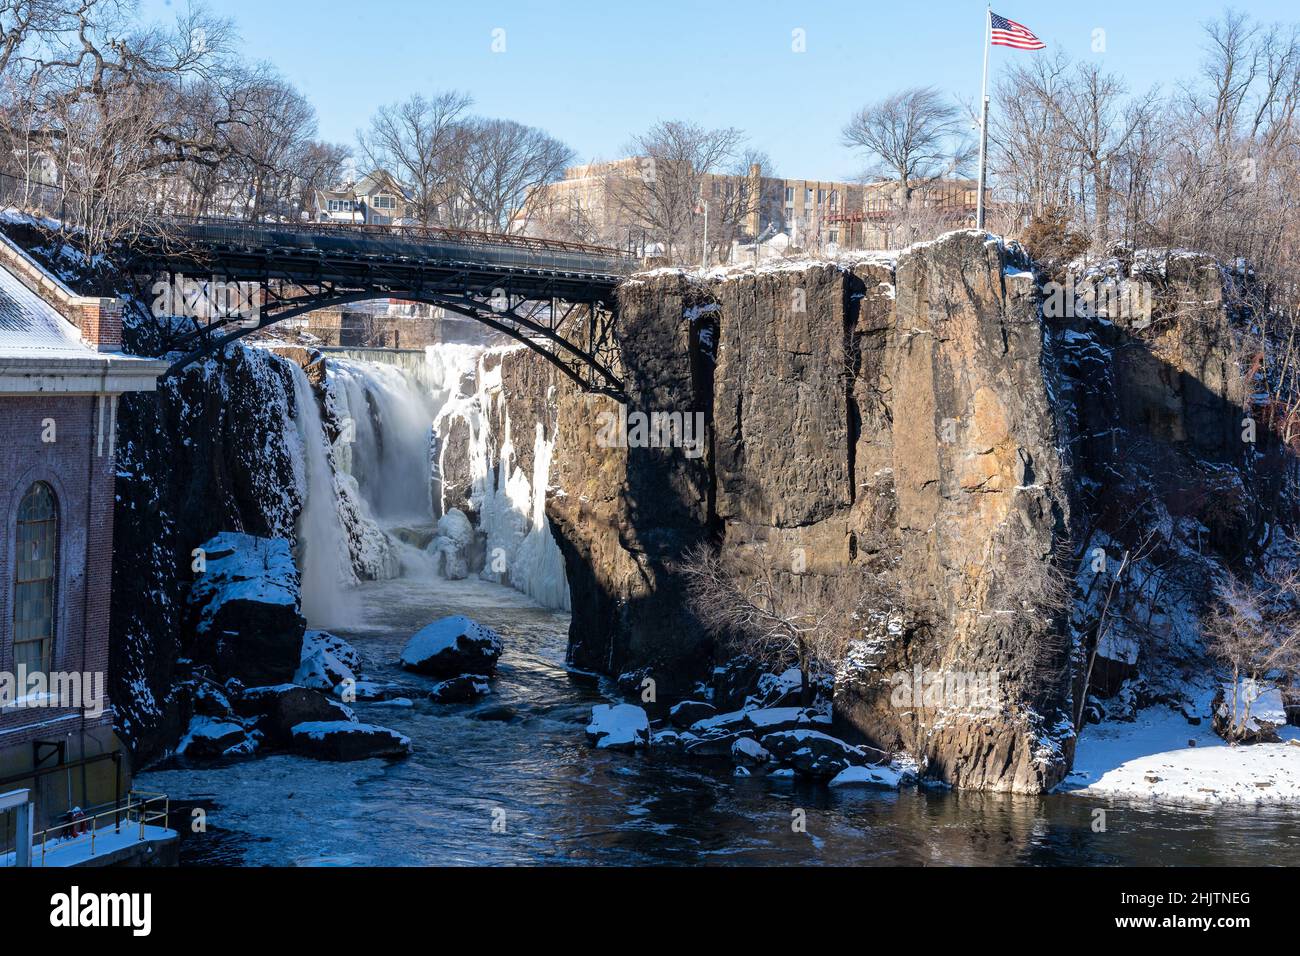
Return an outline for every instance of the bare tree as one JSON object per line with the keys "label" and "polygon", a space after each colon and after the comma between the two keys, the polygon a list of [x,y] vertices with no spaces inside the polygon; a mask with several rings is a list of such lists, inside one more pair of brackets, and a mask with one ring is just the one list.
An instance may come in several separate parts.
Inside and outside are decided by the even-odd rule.
{"label": "bare tree", "polygon": [[463,153],[462,121],[472,101],[468,95],[455,91],[447,91],[427,97],[417,94],[402,102],[382,107],[372,119],[368,132],[359,134],[361,154],[372,166],[388,171],[411,189],[414,218],[425,225],[435,225],[444,220],[456,193],[458,169]]}
{"label": "bare tree", "polygon": [[1232,684],[1231,693],[1224,698],[1229,710],[1224,735],[1231,744],[1250,737],[1251,707],[1271,675],[1276,671],[1293,672],[1300,658],[1300,631],[1272,617],[1260,592],[1234,576],[1230,576],[1217,588],[1217,605],[1202,619],[1202,633],[1208,650],[1230,673]]}
{"label": "bare tree", "polygon": [[455,206],[451,218],[452,224],[481,230],[505,233],[513,226],[523,229],[538,214],[543,192],[539,187],[558,179],[573,159],[572,150],[542,130],[509,120],[477,118],[462,125],[454,175],[457,187]]}
{"label": "bare tree", "polygon": [[804,707],[812,702],[811,673],[816,665],[833,666],[843,654],[845,631],[837,625],[833,608],[812,607],[800,599],[793,588],[783,585],[770,565],[751,562],[743,565],[727,560],[704,544],[688,549],[676,568],[686,582],[689,603],[705,628],[736,650],[775,667],[797,662],[801,677],[801,700]]}
{"label": "bare tree", "polygon": [[617,214],[626,226],[645,230],[651,241],[661,243],[667,256],[677,261],[684,261],[700,252],[703,230],[703,206],[706,176],[722,171],[735,161],[743,143],[743,134],[735,128],[708,129],[696,124],[675,120],[656,123],[647,132],[634,136],[626,151],[637,158],[638,168],[630,174],[622,170],[615,174],[618,181],[610,184],[609,195],[616,204]]}
{"label": "bare tree", "polygon": [[915,189],[944,176],[959,173],[974,155],[975,151],[965,134],[958,109],[933,87],[917,87],[903,90],[858,111],[843,129],[844,145],[865,150],[871,163],[867,175],[899,182],[905,208],[909,206]]}

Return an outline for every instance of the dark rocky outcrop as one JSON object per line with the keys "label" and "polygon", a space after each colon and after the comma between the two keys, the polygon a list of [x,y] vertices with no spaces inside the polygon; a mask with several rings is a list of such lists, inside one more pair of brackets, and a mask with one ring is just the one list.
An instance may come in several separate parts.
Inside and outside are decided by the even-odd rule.
{"label": "dark rocky outcrop", "polygon": [[178,740],[189,722],[190,707],[176,664],[192,651],[186,625],[186,594],[194,575],[192,550],[223,529],[292,541],[300,503],[287,419],[293,408],[293,389],[285,361],[260,350],[235,347],[219,358],[208,359],[163,382],[157,392],[123,395],[118,412],[117,471],[110,647],[110,679],[119,732],[140,763],[158,755]]}
{"label": "dark rocky outcrop", "polygon": [[292,748],[296,752],[321,760],[346,761],[373,758],[398,758],[408,756],[410,749],[410,739],[391,729],[368,724],[344,721],[303,722],[292,728]]}
{"label": "dark rocky outcrop", "polygon": [[[1041,793],[1068,770],[1084,695],[1118,712],[1179,695],[1152,675],[1205,666],[1194,624],[1217,573],[1267,546],[1277,527],[1295,525],[1275,441],[1243,449],[1242,324],[1228,273],[1205,258],[1185,255],[1119,264],[1122,282],[1149,284],[1155,294],[1142,310],[1108,314],[1089,306],[1044,316],[1044,288],[1021,250],[981,233],[959,231],[890,259],[875,257],[847,264],[805,263],[704,279],[666,270],[634,277],[620,289],[619,344],[631,411],[700,411],[708,422],[708,442],[699,457],[664,447],[608,447],[597,440],[609,400],[579,394],[523,352],[505,359],[505,388],[555,397],[538,415],[557,420],[557,447],[547,514],[565,558],[573,600],[570,661],[657,693],[655,707],[698,698],[704,685],[721,713],[753,703],[793,704],[789,688],[757,685],[764,668],[720,652],[685,609],[672,563],[693,543],[706,540],[771,570],[791,596],[809,607],[854,607],[861,595],[863,557],[883,555],[898,567],[908,618],[854,642],[835,677],[834,722],[839,734],[918,759],[926,774],[966,788]],[[1095,656],[1097,596],[1108,592],[1104,579],[1075,574],[1079,554],[1101,548],[1113,563],[1154,527],[1156,543],[1146,566],[1114,594],[1124,621],[1142,621],[1141,634],[1116,625]],[[979,706],[896,698],[900,682],[935,674],[997,679]],[[1151,585],[1155,572],[1175,564],[1187,569],[1167,591]],[[512,421],[517,430],[530,410],[522,397]]]}
{"label": "dark rocky outcrop", "polygon": [[503,650],[503,641],[494,630],[463,616],[449,616],[429,624],[413,635],[401,652],[399,663],[403,668],[414,672],[442,678],[465,674],[491,675]]}

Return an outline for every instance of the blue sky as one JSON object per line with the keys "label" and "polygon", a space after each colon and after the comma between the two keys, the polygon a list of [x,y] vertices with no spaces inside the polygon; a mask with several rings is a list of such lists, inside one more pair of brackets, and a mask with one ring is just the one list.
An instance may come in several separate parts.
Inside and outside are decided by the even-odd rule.
{"label": "blue sky", "polygon": [[[771,157],[778,172],[789,177],[839,179],[857,173],[863,163],[840,143],[840,130],[855,108],[905,86],[931,84],[974,101],[979,92],[985,3],[974,0],[943,0],[924,4],[791,0],[655,0],[553,0],[546,2],[391,0],[339,3],[299,0],[209,0],[207,8],[237,22],[248,58],[269,60],[316,105],[323,139],[351,144],[377,106],[417,93],[456,87],[473,95],[476,111],[540,126],[572,146],[580,160],[615,158],[631,134],[660,119],[681,118],[712,126],[737,126]],[[1099,58],[1134,89],[1173,85],[1192,74],[1201,58],[1201,24],[1222,14],[1226,4],[1209,0],[1097,0],[1088,4],[1031,4],[1023,0],[998,1],[993,11],[1026,25],[1050,45],[1078,58]],[[1264,22],[1300,20],[1293,5],[1275,0],[1257,0],[1235,6]],[[1012,60],[1039,54],[992,48],[991,75]],[[173,0],[141,0],[145,17],[168,18]],[[1105,30],[1106,52],[1092,52],[1093,30]],[[504,30],[505,52],[493,53],[493,30]],[[794,30],[804,30],[806,52],[791,49]]]}

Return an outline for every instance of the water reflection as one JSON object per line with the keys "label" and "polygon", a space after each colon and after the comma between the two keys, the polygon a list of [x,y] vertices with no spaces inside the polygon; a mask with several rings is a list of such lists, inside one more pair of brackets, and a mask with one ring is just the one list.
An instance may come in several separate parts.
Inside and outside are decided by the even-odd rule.
{"label": "water reflection", "polygon": [[[1174,810],[1065,796],[1038,798],[932,790],[831,790],[799,780],[733,776],[729,764],[655,753],[624,755],[589,750],[582,731],[593,703],[605,700],[598,680],[563,669],[567,616],[538,608],[520,594],[488,583],[397,581],[370,583],[354,593],[365,610],[365,621],[347,632],[376,676],[419,683],[393,664],[403,643],[416,628],[445,613],[468,613],[506,634],[508,644],[491,695],[475,705],[357,705],[361,719],[393,727],[412,737],[414,752],[406,762],[328,764],[287,756],[259,758],[207,770],[167,769],[141,775],[139,786],[184,799],[210,801],[208,832],[184,840],[182,862],[207,864],[386,865],[566,863],[574,864],[1079,865],[1300,864],[1300,830],[1294,816],[1281,809]],[[1094,832],[1094,809],[1105,809],[1105,832]],[[796,810],[806,818],[806,833],[791,829]],[[491,829],[503,811],[505,833]]]}

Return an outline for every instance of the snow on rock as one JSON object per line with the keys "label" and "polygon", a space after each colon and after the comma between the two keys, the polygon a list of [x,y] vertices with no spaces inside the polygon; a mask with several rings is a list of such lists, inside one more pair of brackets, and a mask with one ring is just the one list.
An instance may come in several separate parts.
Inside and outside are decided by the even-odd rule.
{"label": "snow on rock", "polygon": [[232,753],[252,752],[253,747],[247,729],[241,724],[233,721],[203,716],[192,717],[187,733],[177,745],[176,751],[178,755],[201,760],[213,759]]}
{"label": "snow on rock", "polygon": [[313,721],[353,722],[357,719],[349,708],[317,691],[291,684],[248,688],[236,706],[239,715],[257,718],[257,727],[271,744],[284,745],[291,743],[294,728],[300,724]]}
{"label": "snow on rock", "polygon": [[1182,714],[1161,705],[1140,711],[1133,722],[1102,724],[1088,727],[1078,740],[1073,772],[1058,789],[1078,795],[1116,797],[1176,804],[1300,804],[1300,746],[1293,742],[1297,735],[1295,728],[1285,727],[1281,736],[1293,738],[1285,742],[1230,746],[1214,734],[1207,720],[1192,726]]}
{"label": "snow on rock", "polygon": [[768,762],[772,755],[755,740],[749,737],[743,737],[732,742],[731,753],[733,759],[738,764],[753,766]]}
{"label": "snow on rock", "polygon": [[799,773],[818,778],[832,778],[848,767],[868,764],[869,759],[866,751],[819,731],[800,729],[793,729],[768,734],[760,739],[760,744],[781,763],[789,765]]}
{"label": "snow on rock", "polygon": [[633,704],[593,705],[591,722],[586,729],[590,741],[599,749],[630,749],[647,745],[649,738],[649,719],[644,709]]}
{"label": "snow on rock", "polygon": [[891,765],[872,765],[856,766],[847,767],[834,776],[828,783],[829,787],[861,786],[891,788],[897,788],[910,779],[908,774],[901,769]]}
{"label": "snow on rock", "polygon": [[669,722],[678,729],[685,729],[698,722],[715,716],[717,712],[715,707],[709,703],[701,701],[688,700],[679,702],[671,707],[669,713]]}
{"label": "snow on rock", "polygon": [[361,656],[352,645],[342,638],[323,630],[307,630],[304,635],[298,669],[293,678],[293,682],[303,687],[329,692],[345,681],[360,681]]}
{"label": "snow on rock", "polygon": [[291,728],[291,740],[294,751],[319,759],[345,761],[381,757],[406,757],[410,751],[410,738],[395,731],[376,725],[346,721],[307,721]]}
{"label": "snow on rock", "polygon": [[438,683],[429,691],[428,698],[437,703],[465,703],[484,695],[491,689],[487,680],[477,674],[461,674]]}
{"label": "snow on rock", "polygon": [[503,648],[502,638],[495,631],[467,617],[457,615],[443,618],[424,627],[411,638],[401,652],[400,663],[403,668],[438,677],[448,677],[463,673],[492,674]]}
{"label": "snow on rock", "polygon": [[246,684],[270,684],[289,680],[298,665],[306,625],[300,613],[298,573],[288,540],[280,538],[263,538],[235,532],[221,532],[203,544],[204,568],[196,575],[187,600],[196,617],[197,653],[202,662],[212,663],[223,678],[234,676]]}

